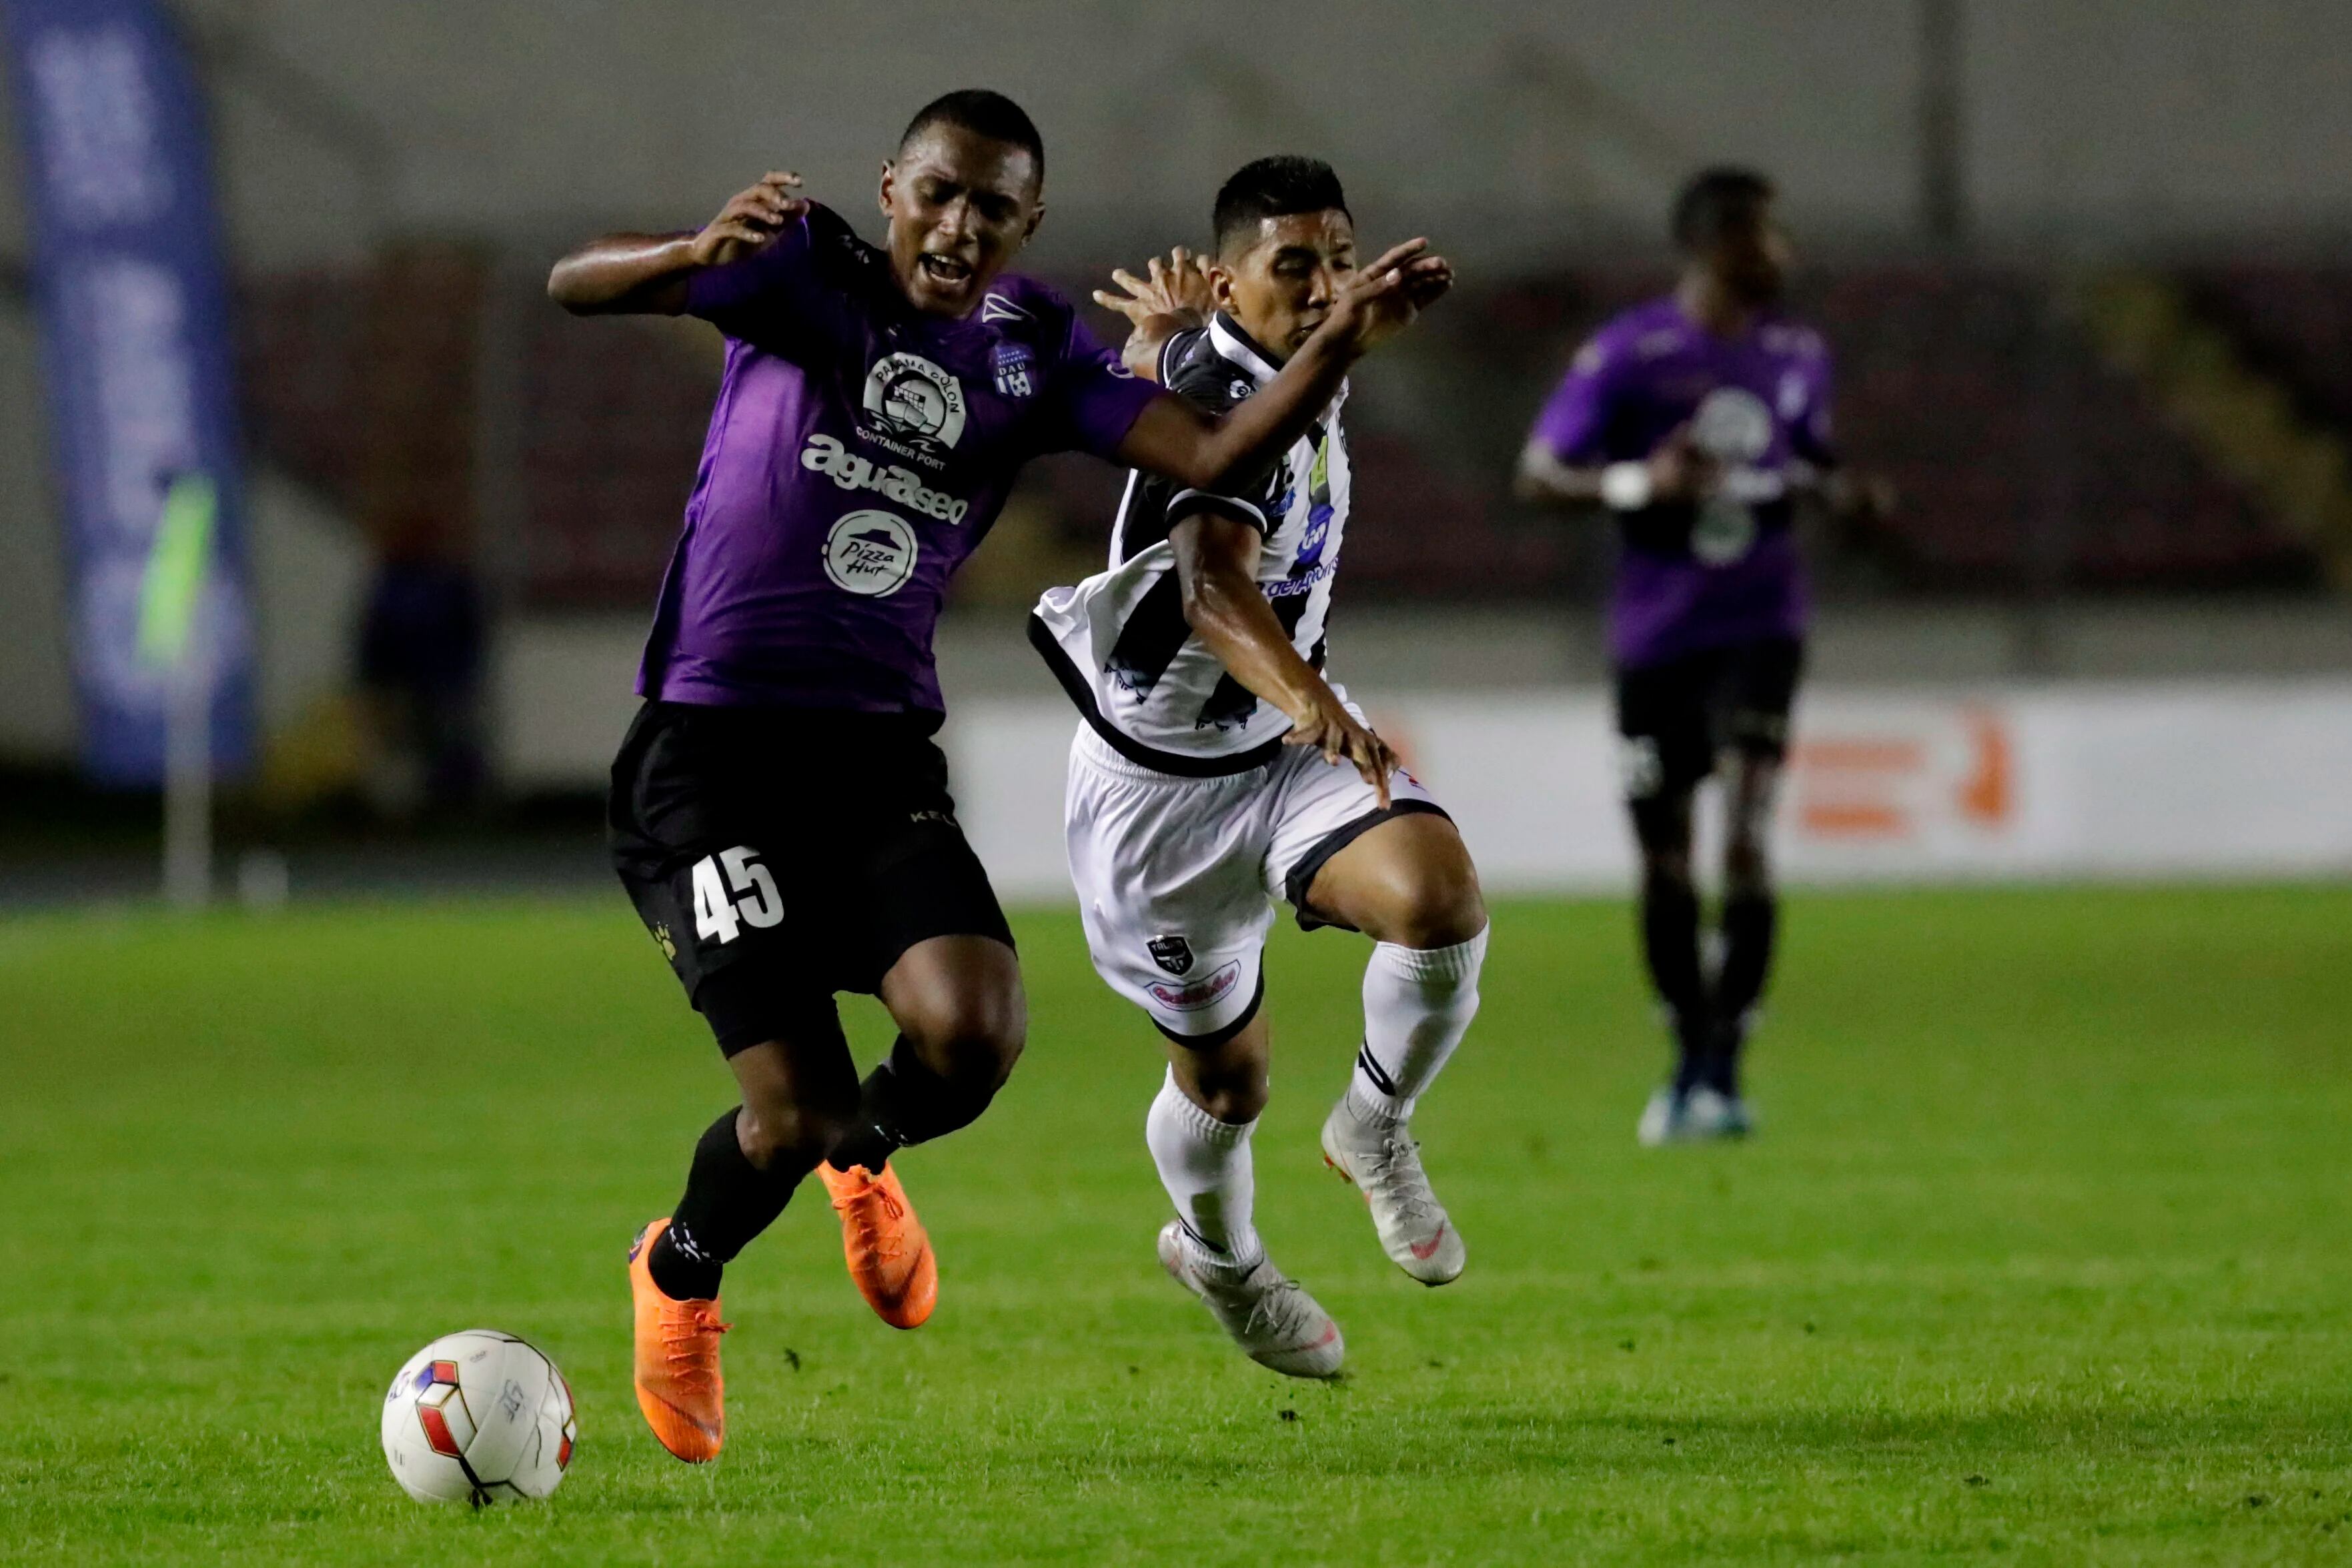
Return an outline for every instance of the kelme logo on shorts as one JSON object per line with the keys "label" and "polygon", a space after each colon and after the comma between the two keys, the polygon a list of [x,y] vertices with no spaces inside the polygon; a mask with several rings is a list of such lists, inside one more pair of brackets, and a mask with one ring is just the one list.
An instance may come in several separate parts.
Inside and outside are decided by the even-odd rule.
{"label": "kelme logo on shorts", "polygon": [[842,442],[829,435],[815,433],[801,453],[801,464],[806,469],[830,477],[844,490],[868,489],[921,515],[960,525],[968,509],[968,502],[923,486],[919,476],[903,467],[881,465],[846,449]]}
{"label": "kelme logo on shorts", "polygon": [[912,574],[919,552],[913,528],[892,514],[877,510],[861,510],[843,516],[830,529],[824,548],[824,566],[827,576],[838,588],[861,596],[886,597],[899,590]]}

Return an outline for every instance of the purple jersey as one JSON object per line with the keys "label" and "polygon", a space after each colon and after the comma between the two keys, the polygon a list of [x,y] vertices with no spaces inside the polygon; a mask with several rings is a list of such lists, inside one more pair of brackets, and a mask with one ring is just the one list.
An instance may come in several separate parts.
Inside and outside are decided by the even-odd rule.
{"label": "purple jersey", "polygon": [[829,210],[814,204],[761,253],[690,277],[688,311],[717,325],[727,337],[724,371],[684,527],[663,581],[637,688],[646,696],[688,704],[799,706],[877,712],[940,712],[932,637],[950,576],[992,525],[1021,464],[1034,455],[1074,448],[1109,457],[1157,389],[1132,378],[1055,292],[1025,277],[1000,277],[971,317],[958,321],[918,313],[896,287],[887,257]]}
{"label": "purple jersey", "polygon": [[1692,321],[1672,296],[1627,310],[1603,326],[1583,348],[1538,418],[1533,435],[1560,462],[1580,467],[1646,458],[1675,428],[1689,423],[1696,445],[1714,456],[1725,474],[1720,492],[1697,504],[1657,505],[1622,515],[1623,544],[1612,604],[1612,652],[1621,667],[1638,667],[1750,639],[1801,636],[1807,617],[1803,572],[1790,526],[1790,489],[1797,468],[1830,465],[1830,361],[1815,331],[1769,312],[1736,339],[1717,339]]}

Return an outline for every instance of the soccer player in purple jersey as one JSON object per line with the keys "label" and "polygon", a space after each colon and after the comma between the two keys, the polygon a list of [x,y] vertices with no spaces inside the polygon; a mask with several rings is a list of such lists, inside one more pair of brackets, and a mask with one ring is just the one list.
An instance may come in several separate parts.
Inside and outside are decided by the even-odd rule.
{"label": "soccer player in purple jersey", "polygon": [[[893,1150],[953,1132],[982,1113],[1022,1051],[1026,1016],[1011,932],[956,820],[934,734],[943,718],[931,643],[948,580],[991,526],[1022,463],[1038,453],[1079,449],[1202,487],[1231,483],[1285,452],[1339,389],[1351,361],[1445,290],[1451,271],[1412,241],[1365,268],[1273,386],[1221,418],[1131,376],[1049,288],[1002,272],[1042,219],[1043,143],[1026,114],[1000,94],[951,93],[918,112],[880,178],[887,246],[868,245],[835,213],[795,195],[796,175],[769,174],[691,235],[606,236],[557,263],[549,293],[572,312],[696,314],[727,337],[725,371],[681,537],[662,584],[639,681],[643,706],[614,762],[610,817],[615,864],[634,903],[726,1055],[742,1098],[702,1134],[674,1215],[643,1230],[631,1254],[638,1404],[665,1447],[690,1462],[715,1458],[724,1437],[718,1294],[723,1265],[777,1218],[801,1178],[823,1162],[855,1279],[886,1322],[916,1327],[936,1301],[936,1261],[887,1160]],[[861,1085],[835,1012],[835,993],[877,993],[901,1030],[891,1054]]]}
{"label": "soccer player in purple jersey", "polygon": [[[1881,491],[1837,476],[1831,434],[1829,356],[1820,335],[1778,308],[1790,253],[1765,177],[1743,169],[1702,172],[1679,194],[1671,226],[1685,262],[1675,292],[1610,320],[1582,348],[1538,419],[1517,469],[1521,497],[1576,507],[1606,507],[1619,520],[1622,545],[1611,612],[1622,778],[1642,856],[1641,937],[1649,974],[1668,1014],[1680,1057],[1673,1077],[1647,1104],[1638,1130],[1643,1144],[1746,1134],[1752,1124],[1739,1088],[1739,1061],[1769,968],[1778,916],[1767,838],[1809,618],[1802,569],[1791,525],[1794,502],[1812,491],[1842,512],[1882,506]],[[1718,962],[1703,962],[1692,847],[1692,798],[1721,754],[1729,756],[1727,824]]]}

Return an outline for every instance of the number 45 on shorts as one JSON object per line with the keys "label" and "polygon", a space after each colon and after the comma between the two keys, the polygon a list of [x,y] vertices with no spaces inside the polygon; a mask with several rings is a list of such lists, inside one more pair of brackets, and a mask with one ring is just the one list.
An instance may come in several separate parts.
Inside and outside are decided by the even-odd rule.
{"label": "number 45 on shorts", "polygon": [[762,929],[778,925],[785,912],[775,879],[750,847],[737,846],[695,862],[691,876],[697,937],[723,945],[736,940],[743,925]]}

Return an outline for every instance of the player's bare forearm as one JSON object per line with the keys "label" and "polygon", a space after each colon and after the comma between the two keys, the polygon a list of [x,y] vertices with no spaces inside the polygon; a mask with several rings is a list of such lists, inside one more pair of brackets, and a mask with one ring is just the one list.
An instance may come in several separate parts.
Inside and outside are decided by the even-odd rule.
{"label": "player's bare forearm", "polygon": [[1160,356],[1168,342],[1180,332],[1202,325],[1202,319],[1187,311],[1148,316],[1136,321],[1121,350],[1122,361],[1134,376],[1157,383],[1160,380]]}
{"label": "player's bare forearm", "polygon": [[1261,544],[1257,531],[1244,521],[1214,514],[1196,514],[1181,521],[1170,537],[1175,549],[1184,617],[1192,630],[1240,685],[1298,721],[1314,709],[1318,693],[1328,697],[1328,684],[1297,651],[1255,577]]}
{"label": "player's bare forearm", "polygon": [[1421,310],[1443,297],[1454,281],[1450,264],[1424,254],[1426,240],[1414,240],[1396,246],[1352,277],[1323,322],[1265,386],[1221,417],[1212,417],[1171,394],[1147,406],[1117,452],[1120,460],[1199,489],[1231,489],[1235,477],[1261,470],[1306,433],[1338,392],[1355,359],[1410,327]]}
{"label": "player's bare forearm", "polygon": [[1143,410],[1117,451],[1120,460],[1193,488],[1214,490],[1246,488],[1246,477],[1266,465],[1305,434],[1343,382],[1353,355],[1338,339],[1320,330],[1293,355],[1273,382],[1223,416],[1212,416],[1172,392],[1156,399]]}
{"label": "player's bare forearm", "polygon": [[1822,498],[1832,515],[1842,524],[1866,526],[1884,522],[1898,509],[1899,499],[1892,482],[1880,474],[1853,472],[1840,466],[1818,472],[1815,481]]}
{"label": "player's bare forearm", "polygon": [[1722,479],[1720,465],[1694,445],[1687,424],[1670,433],[1643,460],[1619,461],[1598,466],[1573,465],[1563,462],[1543,438],[1531,439],[1523,449],[1514,481],[1514,492],[1519,498],[1571,507],[1602,506],[1620,512],[1637,511],[1654,503],[1693,501],[1713,492]]}
{"label": "player's bare forearm", "polygon": [[755,253],[774,241],[787,224],[807,210],[807,201],[791,193],[802,183],[797,173],[772,171],[730,199],[717,216],[698,231],[667,235],[618,234],[592,242],[556,263],[547,285],[550,298],[574,314],[680,314],[688,308],[688,279],[700,268],[722,266]]}
{"label": "player's bare forearm", "polygon": [[1601,505],[1601,469],[1595,467],[1582,467],[1563,464],[1541,442],[1531,442],[1522,452],[1514,477],[1513,491],[1517,499],[1567,508],[1584,508]]}
{"label": "player's bare forearm", "polygon": [[1391,748],[1350,712],[1317,669],[1300,655],[1255,577],[1262,542],[1255,528],[1238,517],[1206,512],[1183,518],[1171,532],[1186,622],[1233,677],[1250,692],[1283,711],[1293,722],[1285,743],[1315,747],[1332,763],[1354,766],[1374,790],[1382,810],[1390,804],[1390,774],[1399,765]]}
{"label": "player's bare forearm", "polygon": [[659,235],[618,234],[601,237],[562,257],[551,269],[547,287],[550,298],[573,314],[680,314],[687,306],[687,279],[700,266],[694,257],[695,234]]}

